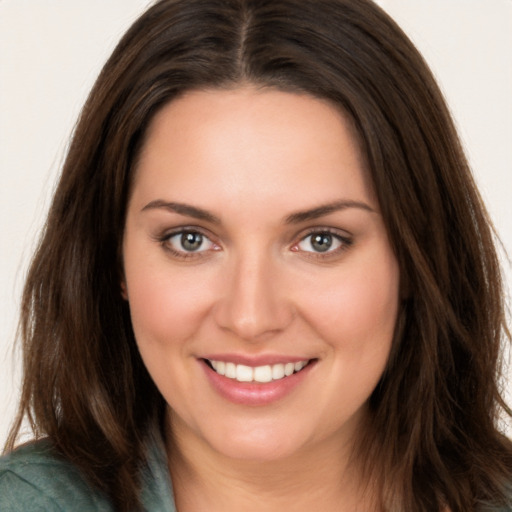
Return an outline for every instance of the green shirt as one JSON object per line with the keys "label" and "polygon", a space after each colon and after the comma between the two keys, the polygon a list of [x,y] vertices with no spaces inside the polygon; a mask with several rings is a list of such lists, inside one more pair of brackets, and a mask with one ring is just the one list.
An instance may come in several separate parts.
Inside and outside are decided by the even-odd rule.
{"label": "green shirt", "polygon": [[[0,458],[0,512],[115,512],[105,495],[90,487],[78,470],[70,463],[56,457],[48,441],[43,440],[20,447],[12,453]],[[148,457],[148,468],[143,475],[142,501],[144,510],[148,512],[176,512],[164,448],[155,441],[149,446]]]}
{"label": "green shirt", "polygon": [[[44,440],[25,445],[8,455],[0,458],[0,512],[115,512],[107,498],[96,490],[90,487],[75,467],[70,463],[56,457],[48,441]],[[145,512],[176,512],[165,452],[162,442],[156,440],[149,444],[148,457],[148,468],[143,475],[142,503]],[[482,507],[480,512],[511,512],[512,508],[499,509]]]}

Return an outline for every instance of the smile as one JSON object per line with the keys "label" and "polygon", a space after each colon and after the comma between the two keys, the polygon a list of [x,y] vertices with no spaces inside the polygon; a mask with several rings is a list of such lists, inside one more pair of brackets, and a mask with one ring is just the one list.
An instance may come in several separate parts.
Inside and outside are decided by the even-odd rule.
{"label": "smile", "polygon": [[270,365],[266,365],[254,367],[222,361],[206,360],[210,367],[218,374],[240,382],[250,382],[267,383],[285,378],[301,371],[311,361],[307,360],[293,363],[293,362]]}

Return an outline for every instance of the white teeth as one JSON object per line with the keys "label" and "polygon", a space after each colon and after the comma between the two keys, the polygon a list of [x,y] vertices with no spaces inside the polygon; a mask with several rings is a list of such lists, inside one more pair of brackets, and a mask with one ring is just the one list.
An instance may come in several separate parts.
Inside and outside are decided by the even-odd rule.
{"label": "white teeth", "polygon": [[222,361],[218,361],[216,370],[219,374],[224,375],[225,375],[225,371],[226,363]]}
{"label": "white teeth", "polygon": [[306,363],[302,361],[303,362],[299,362],[295,363],[294,368],[295,372],[297,372],[301,370],[305,365]]}
{"label": "white teeth", "polygon": [[268,366],[262,366],[254,368],[254,381],[264,383],[272,381],[273,376],[272,374],[272,370],[271,366],[267,365]]}
{"label": "white teeth", "polygon": [[252,368],[248,366],[242,365],[237,365],[236,368],[236,380],[240,381],[241,382],[249,382],[253,381],[254,373]]}
{"label": "white teeth", "polygon": [[225,376],[229,378],[234,379],[236,378],[236,365],[233,363],[228,362],[225,366],[226,366],[225,371]]}
{"label": "white teeth", "polygon": [[254,367],[228,362],[209,360],[210,364],[217,373],[240,382],[254,382],[265,383],[284,378],[302,370],[308,364],[307,360],[294,363],[277,364]]}
{"label": "white teeth", "polygon": [[289,376],[294,373],[294,363],[287,363],[284,367],[285,376]]}
{"label": "white teeth", "polygon": [[272,378],[273,380],[277,380],[281,379],[286,376],[285,375],[285,368],[283,364],[277,364],[272,367]]}

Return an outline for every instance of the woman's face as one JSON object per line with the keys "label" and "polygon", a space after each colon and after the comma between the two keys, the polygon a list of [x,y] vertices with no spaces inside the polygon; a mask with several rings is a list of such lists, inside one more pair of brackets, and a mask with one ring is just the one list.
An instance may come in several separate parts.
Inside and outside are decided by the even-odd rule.
{"label": "woman's face", "polygon": [[124,296],[128,300],[137,343],[147,369],[168,404],[173,430],[182,438],[228,457],[258,460],[278,459],[322,446],[339,447],[351,442],[364,417],[366,402],[383,373],[390,351],[398,307],[399,271],[351,126],[334,107],[313,97],[264,89],[243,88],[235,90],[192,91],[159,111],[151,126],[139,161],[129,205],[124,236]]}

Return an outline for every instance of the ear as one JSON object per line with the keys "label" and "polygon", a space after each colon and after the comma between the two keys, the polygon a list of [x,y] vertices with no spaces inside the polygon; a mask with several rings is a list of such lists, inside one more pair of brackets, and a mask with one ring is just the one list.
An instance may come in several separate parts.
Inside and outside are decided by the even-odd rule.
{"label": "ear", "polygon": [[121,255],[118,255],[118,259],[117,272],[119,282],[121,295],[124,300],[128,301],[128,292],[124,268],[124,263]]}
{"label": "ear", "polygon": [[120,283],[121,295],[127,302],[128,300],[128,295],[126,283],[125,279],[123,278]]}

